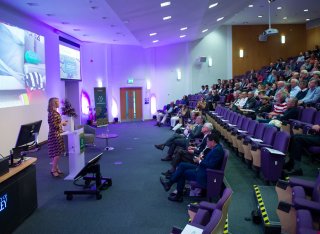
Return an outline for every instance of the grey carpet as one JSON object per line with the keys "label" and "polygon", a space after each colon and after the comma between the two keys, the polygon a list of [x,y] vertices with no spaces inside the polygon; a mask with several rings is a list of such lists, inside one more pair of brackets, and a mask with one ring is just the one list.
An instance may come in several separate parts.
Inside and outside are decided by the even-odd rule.
{"label": "grey carpet", "polygon": [[[167,200],[168,193],[165,192],[159,182],[160,173],[167,170],[170,165],[166,162],[161,162],[160,158],[166,155],[166,150],[162,151],[155,149],[153,145],[164,142],[172,133],[167,127],[155,128],[153,120],[144,122],[125,123],[110,125],[110,132],[119,134],[118,138],[109,140],[109,145],[115,147],[114,151],[104,152],[100,163],[103,176],[112,177],[113,186],[102,192],[102,200],[97,200],[92,196],[87,195],[74,197],[73,201],[67,201],[63,193],[66,190],[80,189],[70,181],[52,178],[50,174],[50,167],[45,144],[35,155],[38,159],[37,166],[38,209],[21,225],[13,233],[35,233],[58,234],[69,233],[105,233],[112,234],[127,233],[142,234],[146,233],[161,234],[169,233],[172,226],[184,227],[188,221],[187,204],[193,200],[186,198],[183,203],[174,203]],[[263,180],[255,178],[253,174],[235,155],[231,155],[227,165],[226,178],[234,191],[229,211],[229,229],[231,233],[261,233],[261,227],[253,224],[249,221],[245,221],[254,207],[252,184],[263,184]],[[106,143],[98,138],[96,148],[86,147],[86,162],[99,153]],[[68,157],[61,157],[61,170],[68,172]],[[314,177],[316,170],[309,164],[310,170],[310,176]],[[98,129],[99,133],[106,129]]]}

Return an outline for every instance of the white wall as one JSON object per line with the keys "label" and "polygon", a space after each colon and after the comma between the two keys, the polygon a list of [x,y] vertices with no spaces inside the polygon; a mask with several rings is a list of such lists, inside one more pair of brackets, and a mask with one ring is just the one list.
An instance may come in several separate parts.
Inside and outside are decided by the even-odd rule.
{"label": "white wall", "polygon": [[[39,34],[45,36],[45,51],[46,53],[45,57],[47,66],[46,67],[46,78],[47,82],[46,87],[47,87],[46,92],[48,97],[54,96],[59,97],[64,97],[64,83],[60,81],[59,74],[58,43],[58,35],[54,33],[52,29],[46,26],[28,18],[20,15],[18,13],[0,5],[0,20],[4,22]],[[14,147],[20,129],[20,125],[40,120],[42,120],[42,126],[40,131],[39,140],[43,141],[47,139],[48,130],[47,119],[47,99],[37,104],[26,106],[6,108],[0,108],[0,126],[1,132],[0,149],[0,153],[4,155],[9,155],[10,148]]]}

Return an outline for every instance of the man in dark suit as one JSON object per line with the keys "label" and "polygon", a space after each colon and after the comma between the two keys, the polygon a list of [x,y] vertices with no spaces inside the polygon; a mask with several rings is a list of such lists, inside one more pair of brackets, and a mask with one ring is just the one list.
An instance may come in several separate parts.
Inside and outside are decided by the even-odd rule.
{"label": "man in dark suit", "polygon": [[201,156],[194,158],[194,162],[199,165],[192,164],[184,162],[180,163],[177,169],[173,174],[169,180],[164,179],[166,178],[160,177],[160,181],[166,191],[169,191],[173,184],[177,182],[177,194],[168,197],[169,200],[173,201],[182,202],[183,200],[183,191],[185,184],[186,180],[192,181],[196,181],[202,188],[206,188],[207,182],[207,175],[206,168],[213,169],[220,169],[223,159],[224,155],[224,151],[222,147],[219,143],[219,138],[218,134],[213,133],[207,136],[207,147],[212,150],[207,154],[205,158]]}
{"label": "man in dark suit", "polygon": [[243,109],[252,109],[256,106],[256,102],[257,102],[254,96],[254,94],[251,90],[249,93],[248,91],[248,98],[244,106],[243,105]]}
{"label": "man in dark suit", "polygon": [[193,163],[193,160],[194,156],[197,156],[206,149],[207,143],[207,136],[212,133],[213,127],[211,123],[205,123],[202,128],[202,133],[204,136],[199,146],[198,147],[189,145],[187,149],[186,148],[178,147],[175,150],[173,155],[171,165],[173,166],[167,172],[161,173],[166,176],[170,176],[176,169],[177,166],[182,162],[186,162]]}
{"label": "man in dark suit", "polygon": [[202,116],[198,116],[196,119],[196,122],[192,127],[190,126],[188,131],[188,125],[187,127],[184,133],[185,134],[178,134],[176,133],[171,136],[164,144],[156,145],[155,146],[158,150],[163,150],[165,146],[169,147],[166,157],[161,159],[163,161],[170,161],[174,152],[175,148],[178,146],[185,148],[189,145],[190,140],[192,140],[196,138],[201,138],[202,136],[202,132],[201,132],[204,120]]}

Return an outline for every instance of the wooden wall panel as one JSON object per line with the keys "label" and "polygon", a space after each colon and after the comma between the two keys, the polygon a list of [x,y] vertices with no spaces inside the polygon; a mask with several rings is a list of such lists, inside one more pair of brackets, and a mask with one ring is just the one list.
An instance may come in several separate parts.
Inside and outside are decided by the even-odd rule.
{"label": "wooden wall panel", "polygon": [[320,47],[320,27],[316,27],[316,28],[307,29],[307,50],[313,50],[315,47],[315,45],[319,45]]}
{"label": "wooden wall panel", "polygon": [[[280,31],[277,35],[270,36],[266,42],[259,42],[258,37],[264,30],[268,28],[268,25],[260,25],[232,26],[232,48],[233,76],[237,75],[241,75],[252,68],[257,70],[273,61],[275,61],[281,57],[285,59],[288,57],[298,55],[300,51],[306,51],[306,28],[305,24],[290,24],[288,25],[272,25],[272,28],[276,28]],[[286,43],[282,45],[280,39],[282,34],[286,36]],[[239,57],[239,49],[244,49],[244,58]]]}

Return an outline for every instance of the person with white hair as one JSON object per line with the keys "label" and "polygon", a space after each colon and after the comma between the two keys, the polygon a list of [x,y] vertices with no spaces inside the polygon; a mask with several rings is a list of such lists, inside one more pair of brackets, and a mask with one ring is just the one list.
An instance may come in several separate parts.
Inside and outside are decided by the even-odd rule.
{"label": "person with white hair", "polygon": [[180,162],[186,162],[193,163],[193,158],[196,156],[200,155],[201,153],[205,156],[207,152],[206,149],[207,136],[213,131],[213,126],[212,124],[207,122],[203,126],[201,130],[203,137],[201,143],[197,146],[193,146],[189,145],[187,149],[181,147],[177,147],[174,152],[172,159],[171,166],[172,166],[168,171],[161,173],[166,176],[170,176],[176,169]]}
{"label": "person with white hair", "polygon": [[291,79],[290,82],[291,89],[289,95],[290,99],[291,98],[297,97],[296,96],[301,90],[299,86],[299,81],[296,79]]}

